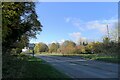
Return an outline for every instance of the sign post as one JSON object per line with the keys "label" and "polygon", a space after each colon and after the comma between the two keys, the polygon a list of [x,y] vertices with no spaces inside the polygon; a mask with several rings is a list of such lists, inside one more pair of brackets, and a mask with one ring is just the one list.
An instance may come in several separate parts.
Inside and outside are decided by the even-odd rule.
{"label": "sign post", "polygon": [[30,48],[32,50],[32,54],[34,58],[34,48],[35,44],[29,44],[29,50]]}

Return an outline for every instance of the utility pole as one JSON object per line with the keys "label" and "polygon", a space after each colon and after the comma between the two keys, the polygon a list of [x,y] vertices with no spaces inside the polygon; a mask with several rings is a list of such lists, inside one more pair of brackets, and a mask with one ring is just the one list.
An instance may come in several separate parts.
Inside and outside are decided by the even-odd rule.
{"label": "utility pole", "polygon": [[108,39],[109,37],[109,29],[107,24],[107,29]]}

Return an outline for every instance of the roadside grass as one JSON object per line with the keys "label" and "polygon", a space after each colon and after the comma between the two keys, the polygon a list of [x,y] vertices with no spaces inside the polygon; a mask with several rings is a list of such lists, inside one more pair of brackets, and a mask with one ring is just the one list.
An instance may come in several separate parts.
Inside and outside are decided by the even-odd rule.
{"label": "roadside grass", "polygon": [[120,63],[120,59],[115,57],[98,57],[94,60],[97,60],[109,62],[116,63]]}
{"label": "roadside grass", "polygon": [[78,54],[68,54],[56,53],[46,53],[48,52],[44,53],[46,52],[42,52],[40,53],[36,53],[36,55],[45,55],[58,56],[71,56],[80,55]]}
{"label": "roadside grass", "polygon": [[26,65],[25,66],[26,70],[22,70],[24,71],[24,78],[69,78],[69,77],[62,73],[57,70],[51,66],[46,62],[40,59],[34,57],[30,57],[28,62],[24,64]]}
{"label": "roadside grass", "polygon": [[[55,78],[65,80],[71,80],[71,78],[63,73],[59,71],[54,68],[48,63],[44,61],[41,59],[35,57],[29,56],[27,56],[23,54],[18,56],[16,60],[14,59],[12,63],[7,66],[4,67],[4,71],[3,75],[4,73],[3,79],[8,78],[15,78],[26,79],[24,80],[29,79],[36,79],[34,80],[39,79],[43,79],[41,78],[46,79],[57,79]],[[8,71],[5,71],[6,70]]]}
{"label": "roadside grass", "polygon": [[64,54],[58,53],[50,53],[46,52],[42,52],[40,53],[36,53],[36,55],[51,55],[58,56],[62,56]]}
{"label": "roadside grass", "polygon": [[79,56],[85,59],[89,59],[94,60],[102,61],[114,63],[120,63],[120,58],[117,56],[105,54],[102,53],[98,54],[68,54],[54,53],[42,53],[40,54],[36,54],[39,55],[46,55],[59,56],[69,57],[72,56]]}
{"label": "roadside grass", "polygon": [[119,58],[116,56],[105,55],[104,53],[104,55],[102,54],[103,55],[97,54],[79,54],[80,57],[87,59],[95,60],[108,62],[115,63],[120,63],[120,58]]}

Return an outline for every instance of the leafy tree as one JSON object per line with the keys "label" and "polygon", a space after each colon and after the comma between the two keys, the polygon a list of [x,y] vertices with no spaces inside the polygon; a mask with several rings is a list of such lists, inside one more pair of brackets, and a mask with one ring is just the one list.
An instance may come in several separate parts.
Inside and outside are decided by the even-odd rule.
{"label": "leafy tree", "polygon": [[76,53],[76,47],[75,49],[76,45],[73,41],[65,40],[67,41],[63,42],[63,44],[61,46],[61,52],[64,54],[69,54]]}
{"label": "leafy tree", "polygon": [[102,51],[102,45],[104,45],[100,42],[91,42],[93,52],[96,53],[101,53]]}
{"label": "leafy tree", "polygon": [[37,31],[41,31],[41,27],[42,27],[41,23],[37,20],[37,15],[35,11],[35,4],[32,2],[8,2],[10,3],[6,2],[2,2],[2,42],[3,52],[4,54],[7,50],[12,48],[14,43],[17,41],[19,41],[22,35],[26,34],[29,37],[35,37],[35,36],[37,33]]}
{"label": "leafy tree", "polygon": [[57,50],[59,47],[59,43],[52,43],[49,48],[49,52],[53,53],[51,52],[57,52]]}
{"label": "leafy tree", "polygon": [[87,46],[88,44],[88,42],[83,42],[83,46]]}
{"label": "leafy tree", "polygon": [[68,46],[75,47],[77,45],[72,41],[67,40],[63,42],[62,47],[67,47]]}
{"label": "leafy tree", "polygon": [[56,43],[58,49],[60,46],[60,44],[58,43]]}
{"label": "leafy tree", "polygon": [[[2,74],[3,78],[9,77],[7,76],[11,73],[8,73],[10,68],[14,69],[15,68],[11,68],[14,66],[9,66],[13,63],[14,63],[13,61],[17,62],[18,58],[11,56],[11,54],[13,51],[17,53],[20,53],[22,47],[26,46],[28,42],[28,40],[31,36],[32,39],[34,37],[35,39],[35,35],[40,31],[42,31],[41,28],[42,26],[40,22],[37,18],[38,18],[36,13],[35,10],[35,3],[33,2],[2,2],[2,31],[2,55],[3,59],[2,57],[3,65],[2,63],[3,71],[3,76]],[[0,27],[1,29],[1,25]]]}
{"label": "leafy tree", "polygon": [[103,38],[103,43],[105,44],[109,44],[110,42],[110,38],[106,37]]}
{"label": "leafy tree", "polygon": [[[28,46],[29,40],[27,35],[22,35],[20,39],[15,42],[12,47],[13,47],[12,51],[13,50],[15,51],[10,53],[12,54],[17,54],[20,53],[25,46]],[[16,53],[14,53],[14,52],[15,52]]]}
{"label": "leafy tree", "polygon": [[119,29],[118,31],[119,27],[118,29],[118,23],[115,23],[115,25],[113,29],[112,29],[110,33],[110,37],[113,42],[118,42],[118,37]]}
{"label": "leafy tree", "polygon": [[93,53],[93,44],[92,43],[88,44],[85,48],[85,52],[88,53]]}
{"label": "leafy tree", "polygon": [[35,53],[43,52],[47,52],[48,50],[48,46],[44,43],[37,43],[34,48]]}
{"label": "leafy tree", "polygon": [[34,51],[36,53],[40,52],[39,51],[39,47],[40,45],[39,44],[35,44]]}

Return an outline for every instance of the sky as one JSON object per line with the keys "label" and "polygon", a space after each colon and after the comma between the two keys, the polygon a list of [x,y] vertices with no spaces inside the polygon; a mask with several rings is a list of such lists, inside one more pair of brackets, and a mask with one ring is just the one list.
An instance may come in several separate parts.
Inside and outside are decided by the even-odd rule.
{"label": "sky", "polygon": [[48,44],[53,42],[57,42],[61,43],[65,41],[66,40],[71,40],[75,42],[76,42],[80,39],[91,41],[101,41],[103,37],[107,34],[107,27],[106,29],[107,23],[110,31],[113,30],[114,27],[116,22],[117,22],[118,12],[118,3],[112,2],[40,2],[42,3],[38,2],[36,4],[36,12],[38,16],[38,21],[39,19],[42,25],[43,25],[42,29],[42,33],[41,31],[40,34],[37,35],[37,39],[30,39],[30,43],[35,43],[42,42]]}

